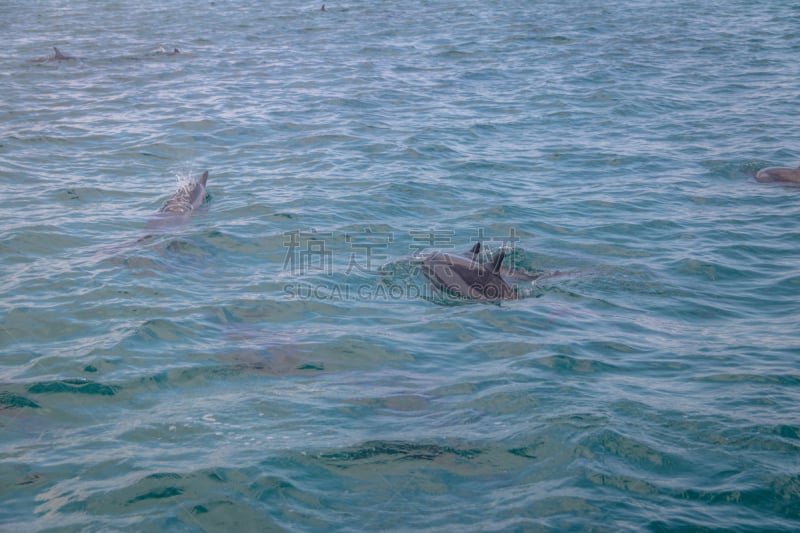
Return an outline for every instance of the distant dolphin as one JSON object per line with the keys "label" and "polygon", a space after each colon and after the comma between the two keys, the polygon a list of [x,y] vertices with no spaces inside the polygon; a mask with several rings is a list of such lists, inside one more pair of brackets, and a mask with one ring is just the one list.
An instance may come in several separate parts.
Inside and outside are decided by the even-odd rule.
{"label": "distant dolphin", "polygon": [[159,214],[172,215],[187,215],[202,205],[207,195],[206,186],[209,171],[205,171],[198,181],[184,185],[169,198],[164,203],[159,210]]}
{"label": "distant dolphin", "polygon": [[57,47],[53,47],[54,49],[54,56],[48,59],[53,60],[60,61],[63,60],[70,60],[75,59],[74,57],[63,54]]}
{"label": "distant dolphin", "polygon": [[173,48],[173,51],[169,52],[165,52],[165,54],[163,55],[169,56],[173,56],[180,55],[188,57],[196,57],[192,54],[182,52],[177,48]]}
{"label": "distant dolphin", "polygon": [[154,52],[154,55],[171,57],[178,56],[189,58],[192,57],[196,57],[195,54],[183,52],[179,49],[175,47],[170,51],[162,47],[158,47],[160,48]]}
{"label": "distant dolphin", "polygon": [[755,175],[755,179],[762,183],[777,183],[800,184],[800,168],[776,167],[770,167],[759,170]]}
{"label": "distant dolphin", "polygon": [[510,285],[501,276],[502,263],[505,256],[505,250],[501,249],[491,260],[483,264],[479,260],[481,245],[478,241],[466,256],[461,256],[439,252],[435,252],[423,257],[422,264],[422,270],[435,288],[458,297],[483,301],[496,301],[504,299],[516,299],[517,295]]}
{"label": "distant dolphin", "polygon": [[73,60],[78,58],[64,54],[57,47],[53,47],[54,53],[52,56],[45,57],[39,58],[32,60],[35,62],[63,61],[68,60]]}

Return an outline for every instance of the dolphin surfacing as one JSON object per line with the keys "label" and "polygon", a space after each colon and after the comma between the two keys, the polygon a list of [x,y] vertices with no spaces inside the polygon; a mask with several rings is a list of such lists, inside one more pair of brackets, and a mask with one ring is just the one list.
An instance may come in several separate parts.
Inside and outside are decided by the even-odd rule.
{"label": "dolphin surfacing", "polygon": [[517,299],[517,294],[501,275],[501,266],[506,253],[503,248],[487,262],[481,263],[479,258],[481,245],[478,241],[466,256],[462,256],[439,252],[434,252],[423,257],[422,262],[422,271],[434,287],[443,292],[462,298],[473,300],[493,302],[506,299]]}
{"label": "dolphin surfacing", "polygon": [[795,184],[800,185],[800,168],[778,167],[769,167],[759,170],[755,175],[755,179],[762,183],[772,183]]}
{"label": "dolphin surfacing", "polygon": [[203,204],[207,195],[206,186],[208,178],[208,171],[205,171],[202,175],[196,182],[187,184],[181,187],[168,199],[164,203],[158,211],[159,214],[170,215],[188,215]]}
{"label": "dolphin surfacing", "polygon": [[184,184],[169,198],[164,202],[156,214],[147,223],[148,234],[140,240],[150,238],[153,232],[161,232],[176,228],[187,222],[191,214],[203,204],[207,196],[206,185],[208,178],[208,170],[196,181]]}

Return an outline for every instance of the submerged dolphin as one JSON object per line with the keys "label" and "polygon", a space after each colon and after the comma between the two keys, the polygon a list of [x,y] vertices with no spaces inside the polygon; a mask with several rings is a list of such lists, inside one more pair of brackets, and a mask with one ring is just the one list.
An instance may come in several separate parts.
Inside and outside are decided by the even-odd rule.
{"label": "submerged dolphin", "polygon": [[502,249],[486,263],[481,263],[479,259],[481,245],[478,241],[466,256],[462,256],[438,252],[431,253],[422,259],[422,270],[435,288],[458,297],[483,301],[495,301],[505,299],[516,299],[517,295],[510,285],[501,276],[501,267],[506,251]]}
{"label": "submerged dolphin", "polygon": [[207,193],[205,186],[208,178],[208,171],[205,171],[200,178],[196,182],[187,184],[178,189],[170,198],[166,200],[159,210],[159,214],[172,215],[187,215],[202,205],[205,200]]}
{"label": "submerged dolphin", "polygon": [[779,183],[800,184],[800,168],[776,167],[770,167],[759,170],[755,175],[755,179],[762,183]]}

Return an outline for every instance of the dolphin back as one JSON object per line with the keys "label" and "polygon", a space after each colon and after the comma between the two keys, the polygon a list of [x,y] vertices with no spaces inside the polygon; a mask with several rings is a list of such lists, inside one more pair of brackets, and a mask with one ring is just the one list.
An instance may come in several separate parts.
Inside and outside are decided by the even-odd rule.
{"label": "dolphin back", "polygon": [[491,301],[516,298],[514,292],[500,274],[500,268],[506,252],[502,249],[491,261],[483,264],[478,261],[475,255],[480,249],[478,244],[470,250],[468,258],[449,254],[436,252],[424,258],[422,264],[422,271],[436,288],[463,298],[476,300]]}
{"label": "dolphin back", "polygon": [[205,186],[208,178],[208,170],[198,179],[200,180],[182,187],[166,200],[159,210],[159,213],[174,215],[188,215],[195,209],[201,206],[205,200],[207,193]]}
{"label": "dolphin back", "polygon": [[762,183],[785,183],[800,184],[800,168],[778,167],[770,167],[759,170],[755,175],[755,179]]}

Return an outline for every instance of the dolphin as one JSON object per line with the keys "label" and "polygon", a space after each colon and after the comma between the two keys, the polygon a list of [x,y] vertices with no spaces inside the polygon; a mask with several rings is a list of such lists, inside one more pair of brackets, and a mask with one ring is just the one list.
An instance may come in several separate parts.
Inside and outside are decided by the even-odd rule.
{"label": "dolphin", "polygon": [[207,195],[206,186],[209,171],[205,171],[197,181],[188,183],[182,186],[169,198],[164,202],[154,217],[150,219],[147,225],[148,233],[136,242],[141,242],[153,236],[152,232],[159,232],[179,226],[186,222],[193,211],[200,207],[204,202]]}
{"label": "dolphin", "polygon": [[770,167],[759,170],[755,175],[755,179],[762,183],[777,183],[796,184],[800,185],[800,167],[796,168],[780,167]]}
{"label": "dolphin", "polygon": [[189,58],[197,57],[195,54],[189,53],[182,51],[175,46],[171,51],[166,49],[163,47],[159,47],[152,55],[171,57],[178,56]]}
{"label": "dolphin", "polygon": [[205,171],[202,175],[196,182],[187,184],[178,189],[170,198],[166,200],[157,213],[168,215],[188,215],[203,204],[207,195],[206,186],[209,171]]}
{"label": "dolphin", "polygon": [[191,53],[183,52],[177,48],[173,48],[173,50],[164,52],[165,57],[166,56],[175,56],[192,57],[196,57],[195,55]]}
{"label": "dolphin", "polygon": [[466,256],[462,256],[438,252],[434,252],[423,257],[422,262],[422,271],[436,289],[463,298],[482,301],[496,301],[506,299],[517,299],[517,294],[501,275],[503,261],[506,251],[502,249],[484,264],[480,262],[481,243],[477,242]]}
{"label": "dolphin", "polygon": [[32,60],[35,62],[41,62],[60,61],[73,60],[77,58],[67,55],[61,52],[57,47],[53,47],[54,53],[52,56],[50,56],[39,58]]}
{"label": "dolphin", "polygon": [[55,60],[67,60],[74,59],[73,57],[65,55],[56,47],[54,47],[54,55],[52,59]]}

